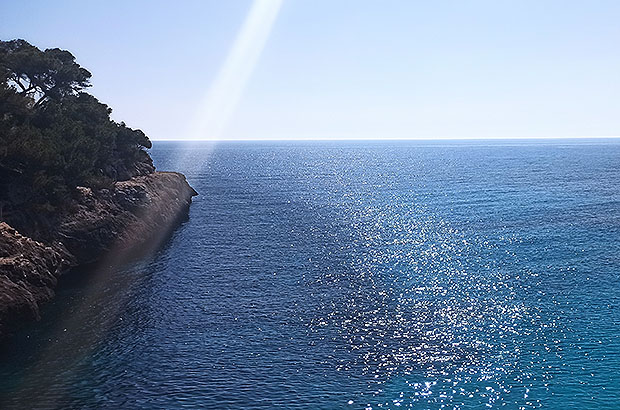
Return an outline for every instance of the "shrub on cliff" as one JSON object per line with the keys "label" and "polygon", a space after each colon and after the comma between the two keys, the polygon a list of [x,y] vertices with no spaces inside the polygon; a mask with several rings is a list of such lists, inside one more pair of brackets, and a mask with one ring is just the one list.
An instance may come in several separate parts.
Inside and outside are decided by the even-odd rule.
{"label": "shrub on cliff", "polygon": [[90,86],[90,72],[80,66],[70,52],[56,48],[43,51],[23,40],[0,41],[0,218],[10,212],[37,209],[52,209],[71,195],[77,186],[99,187],[153,171],[152,161],[144,149],[152,147],[150,141],[142,131],[129,128],[123,123],[117,123],[110,118],[111,109],[83,90]]}

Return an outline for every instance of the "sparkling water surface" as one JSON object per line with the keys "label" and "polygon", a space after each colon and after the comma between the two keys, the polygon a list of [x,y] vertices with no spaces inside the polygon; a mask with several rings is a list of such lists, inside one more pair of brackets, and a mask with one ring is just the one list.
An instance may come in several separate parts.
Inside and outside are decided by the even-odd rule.
{"label": "sparkling water surface", "polygon": [[0,367],[0,408],[299,408],[530,409],[614,409],[620,404],[620,140],[524,140],[520,141],[411,141],[155,143],[151,153],[159,170],[181,170],[201,196],[195,198],[188,218],[155,254],[124,266],[73,273],[63,280],[56,299],[45,307],[43,321],[27,326],[2,348]]}

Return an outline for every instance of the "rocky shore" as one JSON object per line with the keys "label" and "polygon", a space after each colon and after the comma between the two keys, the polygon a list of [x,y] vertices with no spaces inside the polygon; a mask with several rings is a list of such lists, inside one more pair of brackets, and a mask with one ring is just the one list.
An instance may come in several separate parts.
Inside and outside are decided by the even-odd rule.
{"label": "rocky shore", "polygon": [[27,320],[39,320],[41,305],[52,298],[59,277],[70,268],[98,261],[107,256],[122,259],[130,256],[139,248],[146,246],[157,246],[187,213],[192,197],[197,194],[189,185],[182,174],[170,172],[154,172],[115,183],[113,187],[93,192],[90,188],[78,187],[78,195],[68,208],[62,210],[56,217],[52,228],[32,238],[24,235],[6,223],[0,221],[0,339],[6,337],[15,323]]}

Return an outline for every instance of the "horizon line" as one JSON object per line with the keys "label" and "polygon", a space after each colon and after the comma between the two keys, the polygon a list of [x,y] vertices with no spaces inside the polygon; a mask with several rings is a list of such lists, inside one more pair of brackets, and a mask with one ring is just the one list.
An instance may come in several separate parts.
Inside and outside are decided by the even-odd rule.
{"label": "horizon line", "polygon": [[495,141],[508,140],[556,140],[569,139],[573,140],[586,139],[620,139],[620,135],[614,136],[549,136],[541,137],[533,136],[511,137],[389,137],[385,138],[369,137],[333,137],[311,137],[289,138],[239,138],[203,139],[160,139],[148,138],[152,141],[179,142],[235,142],[286,141],[452,141],[471,140],[486,141],[491,140]]}

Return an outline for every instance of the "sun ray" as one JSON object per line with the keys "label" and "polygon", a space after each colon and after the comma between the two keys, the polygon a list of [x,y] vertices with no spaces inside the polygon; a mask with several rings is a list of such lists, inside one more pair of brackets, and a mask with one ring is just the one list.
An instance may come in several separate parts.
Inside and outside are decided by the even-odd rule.
{"label": "sun ray", "polygon": [[269,36],[282,4],[282,0],[255,0],[240,30],[230,51],[219,72],[199,107],[192,135],[194,140],[216,140],[222,138],[226,128],[243,93],[248,81],[258,62]]}

